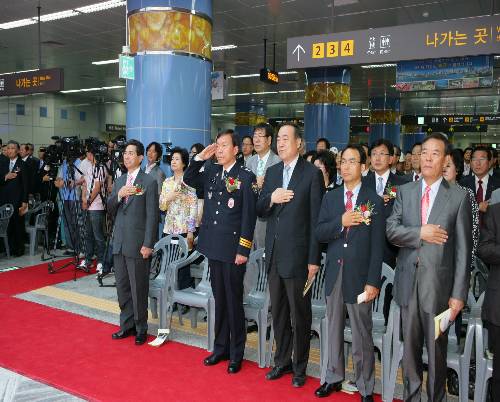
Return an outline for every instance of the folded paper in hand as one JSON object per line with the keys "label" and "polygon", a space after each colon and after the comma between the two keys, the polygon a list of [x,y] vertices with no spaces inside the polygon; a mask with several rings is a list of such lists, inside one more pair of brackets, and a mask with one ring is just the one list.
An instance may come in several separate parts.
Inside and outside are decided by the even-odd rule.
{"label": "folded paper in hand", "polygon": [[311,287],[314,282],[316,276],[315,275],[311,278],[308,278],[304,287],[303,294],[303,296],[305,296]]}
{"label": "folded paper in hand", "polygon": [[435,329],[435,340],[437,340],[439,336],[445,332],[452,323],[450,319],[451,313],[451,309],[446,310],[440,314],[434,317]]}
{"label": "folded paper in hand", "polygon": [[365,290],[364,292],[358,295],[357,298],[357,304],[360,304],[366,302],[367,298],[367,294]]}

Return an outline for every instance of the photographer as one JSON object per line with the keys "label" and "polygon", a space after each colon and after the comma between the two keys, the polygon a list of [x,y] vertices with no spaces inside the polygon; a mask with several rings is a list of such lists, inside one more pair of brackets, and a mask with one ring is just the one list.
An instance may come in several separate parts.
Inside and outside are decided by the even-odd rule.
{"label": "photographer", "polygon": [[79,267],[85,270],[89,270],[94,252],[97,257],[97,263],[96,268],[98,272],[102,271],[105,251],[104,223],[105,217],[104,205],[105,201],[104,190],[106,179],[106,173],[105,166],[96,162],[96,151],[92,144],[88,144],[86,154],[86,159],[82,161],[79,168],[82,173],[84,180],[82,186],[82,208],[86,217],[85,222],[86,229],[85,244],[85,257],[81,262]]}

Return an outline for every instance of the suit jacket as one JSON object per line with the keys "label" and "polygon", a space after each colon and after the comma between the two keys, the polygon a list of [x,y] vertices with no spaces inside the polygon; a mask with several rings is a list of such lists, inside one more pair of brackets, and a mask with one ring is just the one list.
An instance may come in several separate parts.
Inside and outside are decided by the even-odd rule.
{"label": "suit jacket", "polygon": [[500,203],[500,188],[492,192],[490,200],[490,206],[494,204]]}
{"label": "suit jacket", "polygon": [[34,194],[39,192],[38,180],[37,179],[38,175],[37,175],[39,167],[39,159],[29,155],[25,162],[25,166],[27,181],[28,194]]}
{"label": "suit jacket", "polygon": [[[384,256],[383,261],[387,264],[393,268],[395,267],[396,259],[398,251],[398,248],[390,243],[387,239],[384,246]],[[399,176],[390,172],[384,191],[384,194],[389,185],[399,187],[407,182],[405,176]],[[363,185],[365,185],[371,189],[376,192],[376,177],[374,172],[370,172],[369,174],[362,179]],[[383,207],[384,225],[385,227],[385,222],[390,215],[391,215],[394,202],[394,199],[392,199]]]}
{"label": "suit jacket", "polygon": [[[256,182],[255,176],[251,171],[237,163],[233,166],[228,174],[230,178],[238,179],[241,183],[240,188],[230,192],[222,179],[223,171],[223,166],[211,163],[206,163],[193,159],[184,174],[183,179],[188,186],[201,185],[204,192],[204,204],[203,213],[198,240],[197,250],[210,259],[230,263],[234,263],[237,254],[248,257],[252,246],[256,217],[255,207],[257,195]],[[205,166],[204,171],[200,172],[201,166]]]}
{"label": "suit jacket", "polygon": [[374,205],[374,214],[371,218],[370,225],[362,224],[351,227],[347,232],[342,226],[342,216],[345,212],[344,195],[344,186],[335,189],[324,196],[315,232],[317,240],[323,243],[328,243],[328,248],[325,266],[325,295],[330,295],[336,282],[339,271],[342,270],[342,290],[345,303],[353,304],[357,303],[357,296],[363,292],[366,284],[380,288],[385,226],[385,222],[382,199],[376,192],[363,183],[360,188],[356,202],[356,207],[370,202]]}
{"label": "suit jacket", "polygon": [[482,312],[482,319],[500,327],[500,310],[498,307],[500,304],[500,204],[496,204],[488,208],[483,221],[485,226],[482,228],[478,251],[478,255],[485,263],[490,265],[490,269]]}
{"label": "suit jacket", "polygon": [[129,258],[142,258],[140,251],[142,246],[153,248],[158,236],[159,212],[158,204],[159,200],[156,180],[152,177],[139,170],[133,185],[141,185],[144,189],[144,194],[129,196],[128,201],[123,198],[118,202],[118,193],[121,188],[126,185],[127,178],[127,174],[124,174],[115,181],[111,194],[107,201],[108,211],[112,216],[115,215],[115,225],[112,238],[113,254],[119,254]]}
{"label": "suit jacket", "polygon": [[[489,200],[493,191],[500,188],[500,179],[494,176],[489,176],[486,191],[484,194],[484,200]],[[469,175],[471,176],[466,176],[461,179],[460,184],[471,189],[475,195],[476,194],[475,175]],[[484,187],[483,190],[484,192]]]}
{"label": "suit jacket", "polygon": [[271,196],[274,190],[282,187],[284,163],[280,162],[267,170],[264,181],[264,185],[257,203],[257,215],[267,220],[266,237],[266,263],[269,270],[273,258],[279,262],[278,273],[283,278],[305,278],[308,271],[307,264],[320,265],[321,259],[321,246],[314,234],[322,198],[325,191],[323,177],[320,170],[299,156],[287,189],[294,190],[294,197],[288,204],[271,204]]}
{"label": "suit jacket", "polygon": [[12,204],[16,209],[20,207],[23,202],[28,203],[28,182],[26,166],[20,157],[18,157],[13,169],[13,170],[18,169],[17,178],[6,181],[5,176],[9,171],[10,159],[6,158],[0,162],[0,205],[8,203]]}
{"label": "suit jacket", "polygon": [[428,219],[428,223],[439,225],[447,231],[449,237],[444,245],[429,244],[420,239],[421,223],[422,180],[405,184],[399,188],[391,216],[387,219],[386,233],[390,242],[400,247],[396,268],[393,294],[396,301],[400,306],[407,306],[416,280],[417,281],[420,304],[424,311],[431,314],[438,314],[448,308],[448,301],[450,297],[466,301],[469,287],[472,246],[472,217],[471,204],[465,190],[443,179],[441,183]]}
{"label": "suit jacket", "polygon": [[159,194],[160,196],[163,183],[166,177],[165,173],[163,171],[158,164],[149,172],[149,175],[155,179],[157,183],[158,189],[158,196]]}

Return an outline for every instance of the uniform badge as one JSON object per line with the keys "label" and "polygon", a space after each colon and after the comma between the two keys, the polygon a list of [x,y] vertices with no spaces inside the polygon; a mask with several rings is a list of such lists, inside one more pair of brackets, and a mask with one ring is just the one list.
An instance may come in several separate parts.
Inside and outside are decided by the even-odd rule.
{"label": "uniform badge", "polygon": [[208,198],[211,199],[212,197],[212,192],[210,192],[212,191],[208,192]]}
{"label": "uniform badge", "polygon": [[228,203],[228,207],[232,209],[234,206],[234,200],[233,198],[229,198]]}

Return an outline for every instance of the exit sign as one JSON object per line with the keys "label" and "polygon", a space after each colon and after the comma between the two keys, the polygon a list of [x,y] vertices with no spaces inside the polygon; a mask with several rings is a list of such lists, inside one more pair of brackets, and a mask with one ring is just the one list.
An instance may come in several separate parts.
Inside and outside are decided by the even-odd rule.
{"label": "exit sign", "polygon": [[135,76],[134,59],[135,58],[131,56],[121,55],[119,57],[119,78],[134,80]]}

